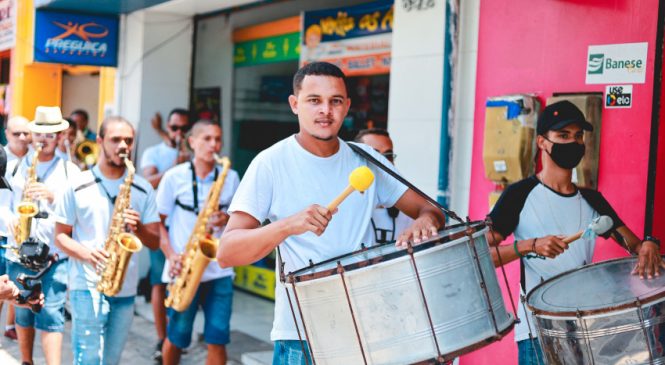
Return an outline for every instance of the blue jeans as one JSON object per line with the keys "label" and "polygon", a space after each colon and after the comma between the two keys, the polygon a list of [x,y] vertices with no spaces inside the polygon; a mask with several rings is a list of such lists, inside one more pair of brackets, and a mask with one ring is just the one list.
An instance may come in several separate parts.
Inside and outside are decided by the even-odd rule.
{"label": "blue jeans", "polygon": [[189,307],[184,312],[178,312],[169,308],[168,312],[169,318],[167,326],[167,336],[170,342],[180,349],[186,348],[190,345],[194,320],[199,306],[203,309],[205,321],[204,326],[204,339],[207,344],[218,345],[225,345],[229,343],[230,339],[230,319],[232,304],[233,292],[232,281],[232,277],[225,277],[201,283]]}
{"label": "blue jeans", "polygon": [[518,348],[518,353],[519,365],[545,365],[543,354],[538,338],[533,338],[533,345],[531,339],[524,340],[517,342]]}
{"label": "blue jeans", "polygon": [[134,296],[126,297],[108,297],[96,291],[86,290],[72,290],[69,295],[72,307],[72,346],[75,365],[118,365],[132,323],[134,312]]}
{"label": "blue jeans", "polygon": [[[65,321],[64,314],[67,288],[68,272],[67,260],[63,259],[53,264],[41,279],[42,285],[42,291],[44,295],[44,305],[41,311],[36,314],[27,308],[15,307],[15,320],[16,324],[22,327],[31,328],[33,327],[39,330],[49,332],[64,332],[64,325]],[[10,279],[14,281],[21,272],[30,275],[37,274],[17,263],[8,260],[8,270]]]}
{"label": "blue jeans", "polygon": [[313,363],[307,343],[303,341],[303,344],[307,352],[307,356],[305,359],[300,341],[296,340],[279,340],[274,342],[274,351],[272,365],[312,365]]}
{"label": "blue jeans", "polygon": [[151,286],[160,285],[164,284],[161,279],[163,270],[165,265],[165,256],[161,250],[157,249],[158,250],[149,250],[150,262],[150,267],[149,274],[150,282]]}

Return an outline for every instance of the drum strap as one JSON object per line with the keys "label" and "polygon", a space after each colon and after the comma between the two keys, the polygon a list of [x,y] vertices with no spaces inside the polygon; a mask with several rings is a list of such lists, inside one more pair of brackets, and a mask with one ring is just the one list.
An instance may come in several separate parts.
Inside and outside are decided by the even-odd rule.
{"label": "drum strap", "polygon": [[354,151],[387,173],[422,197],[430,203],[444,212],[449,217],[461,223],[466,223],[456,213],[444,207],[435,200],[430,197],[405,179],[364,150],[356,144],[347,142],[347,145]]}

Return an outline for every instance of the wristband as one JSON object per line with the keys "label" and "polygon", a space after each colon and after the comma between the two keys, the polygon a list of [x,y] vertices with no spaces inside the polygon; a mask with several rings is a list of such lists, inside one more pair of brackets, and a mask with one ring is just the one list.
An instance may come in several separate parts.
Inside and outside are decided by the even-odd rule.
{"label": "wristband", "polygon": [[525,256],[520,253],[517,247],[517,243],[520,241],[515,240],[513,244],[513,247],[516,254],[519,258],[524,258]]}
{"label": "wristband", "polygon": [[642,243],[647,242],[645,241],[650,241],[654,243],[660,248],[660,243],[661,243],[659,239],[650,235],[646,235],[642,241]]}

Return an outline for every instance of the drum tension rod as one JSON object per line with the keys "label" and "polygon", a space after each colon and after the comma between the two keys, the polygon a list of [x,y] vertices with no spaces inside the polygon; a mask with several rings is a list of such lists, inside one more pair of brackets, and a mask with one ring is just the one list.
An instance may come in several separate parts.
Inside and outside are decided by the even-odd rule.
{"label": "drum tension rod", "polygon": [[[309,337],[306,325],[303,316],[297,292],[295,288],[295,283],[296,281],[293,274],[289,274],[289,282],[292,286],[292,288],[295,298],[299,314],[302,320],[303,328],[308,346],[309,346],[311,358],[313,365],[317,365],[313,357],[313,346]],[[305,360],[305,364],[309,365],[308,357],[309,357],[302,339],[299,328],[290,298],[290,296],[287,288],[285,284],[285,288],[291,309],[299,339]]]}
{"label": "drum tension rod", "polygon": [[588,355],[590,360],[591,360],[591,364],[595,364],[595,360],[593,354],[593,352],[591,346],[588,328],[585,320],[582,313],[579,309],[580,308],[576,308],[576,316],[577,318],[581,323],[583,327],[584,331],[584,335],[583,337],[585,341]]}
{"label": "drum tension rod", "polygon": [[361,352],[363,358],[364,364],[367,364],[367,361],[363,345],[361,340],[359,331],[357,323],[350,299],[344,275],[344,268],[339,260],[337,262],[337,271],[340,276],[343,286],[348,305],[356,334],[358,342]]}
{"label": "drum tension rod", "polygon": [[410,241],[407,241],[407,251],[409,255],[415,272],[418,285],[426,312],[430,328],[437,352],[438,353],[437,362],[444,364],[445,362],[445,358],[442,354],[438,341],[436,337],[436,333],[431,316],[431,314],[426,297],[424,291],[418,269],[415,260],[413,247]]}
{"label": "drum tension rod", "polygon": [[648,334],[647,330],[642,311],[642,305],[640,300],[638,296],[635,301],[635,306],[636,304],[637,308],[638,317],[640,321],[640,326],[642,329],[646,344],[649,352],[649,356],[650,364],[654,363],[652,346],[651,345]]}

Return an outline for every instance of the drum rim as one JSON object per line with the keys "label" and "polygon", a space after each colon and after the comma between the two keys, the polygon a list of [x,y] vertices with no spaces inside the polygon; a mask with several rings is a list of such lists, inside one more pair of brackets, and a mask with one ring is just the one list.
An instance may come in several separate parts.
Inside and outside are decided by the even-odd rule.
{"label": "drum rim", "polygon": [[535,315],[543,315],[555,317],[571,317],[588,316],[600,314],[604,314],[626,309],[642,307],[642,303],[649,302],[665,297],[665,290],[656,294],[633,298],[636,300],[617,305],[595,309],[589,309],[573,311],[554,311],[538,309],[531,305],[530,300],[536,291],[548,283],[568,274],[588,268],[612,264],[619,261],[637,260],[637,256],[631,256],[612,259],[582,266],[577,268],[566,271],[554,276],[549,279],[538,284],[530,290],[526,297],[526,304],[529,309]]}
{"label": "drum rim", "polygon": [[[362,253],[369,250],[390,245],[394,245],[394,242],[390,242],[379,245],[368,247],[363,246],[361,249],[342,255],[338,256],[313,264],[307,266],[286,274],[286,282],[290,283],[301,282],[305,282],[317,279],[329,277],[339,274],[338,267],[333,268],[310,274],[298,274],[317,266],[339,261],[342,258]],[[448,243],[463,237],[475,234],[481,231],[488,226],[487,221],[479,220],[447,226],[442,230],[453,229],[468,226],[468,230],[464,230],[445,236],[446,241],[438,241],[420,244],[412,246],[413,254],[417,253],[426,249]],[[395,251],[395,252],[372,259],[360,261],[345,265],[341,265],[344,271],[350,271],[373,265],[382,262],[386,262],[409,254],[407,249]],[[474,230],[469,235],[469,229]]]}

